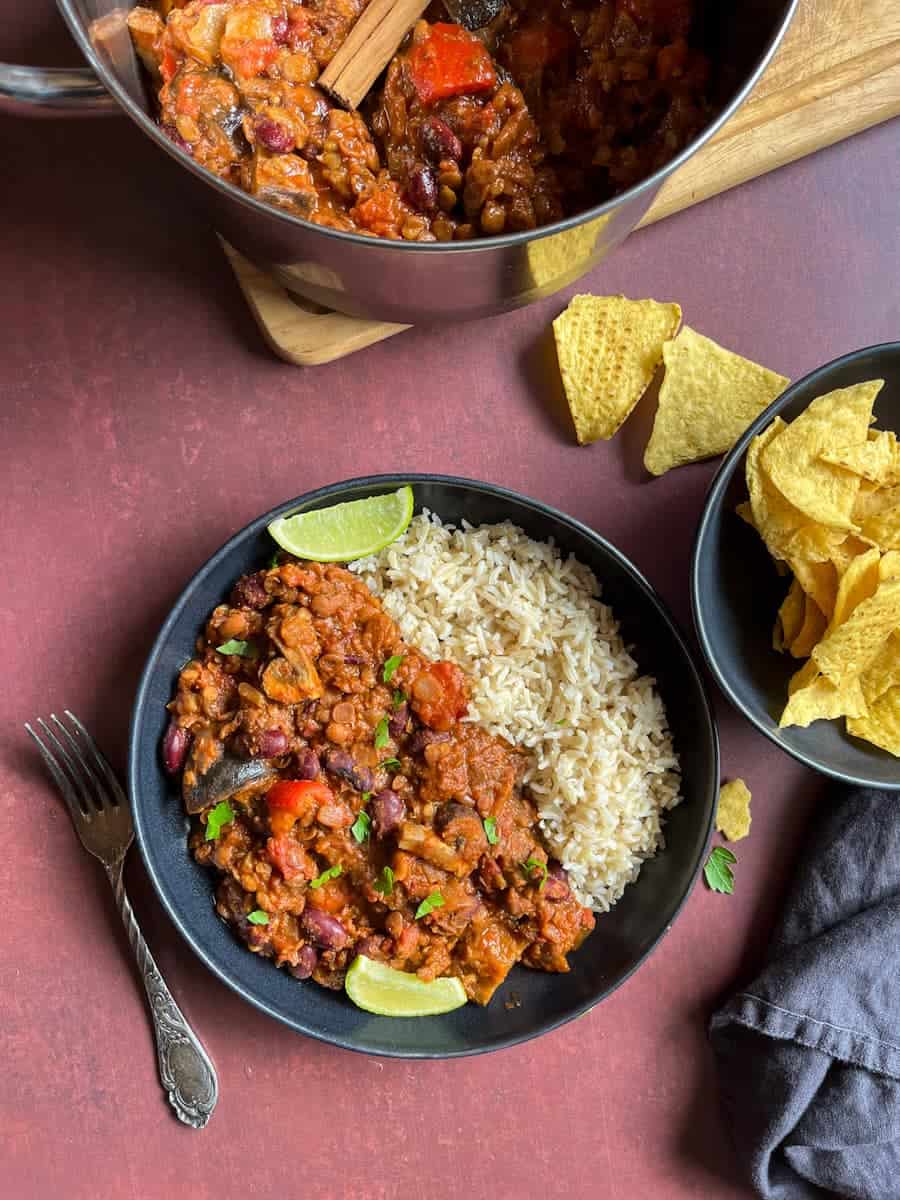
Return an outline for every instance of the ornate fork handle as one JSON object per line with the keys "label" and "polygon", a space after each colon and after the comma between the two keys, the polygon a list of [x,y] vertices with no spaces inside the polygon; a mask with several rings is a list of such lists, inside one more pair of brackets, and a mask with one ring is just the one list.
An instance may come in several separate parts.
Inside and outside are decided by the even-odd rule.
{"label": "ornate fork handle", "polygon": [[158,968],[139,927],[124,887],[123,876],[124,858],[106,869],[128,937],[140,970],[151,1012],[155,1035],[160,1078],[171,1105],[180,1120],[195,1128],[201,1128],[207,1124],[218,1099],[218,1083],[214,1067],[171,994]]}

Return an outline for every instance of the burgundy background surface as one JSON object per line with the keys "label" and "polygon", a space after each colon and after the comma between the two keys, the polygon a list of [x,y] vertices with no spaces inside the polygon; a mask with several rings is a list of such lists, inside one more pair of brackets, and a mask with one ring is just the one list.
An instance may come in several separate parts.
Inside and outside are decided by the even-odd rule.
{"label": "burgundy background surface", "polygon": [[[239,526],[279,501],[344,476],[388,470],[446,471],[497,481],[546,500],[594,526],[636,560],[686,625],[691,537],[714,464],[697,465],[649,482],[639,464],[651,414],[643,407],[614,442],[578,449],[562,409],[548,326],[569,295],[475,326],[413,331],[337,364],[306,372],[280,364],[265,349],[208,227],[180,205],[167,162],[124,121],[41,123],[0,122],[5,171],[0,249],[0,425],[3,437],[2,595],[4,685],[0,699],[0,894],[4,895],[0,1099],[2,1193],[12,1198],[313,1197],[635,1197],[746,1197],[718,1113],[705,1025],[711,1007],[755,970],[806,832],[825,793],[823,781],[779,753],[717,698],[725,776],[743,775],[755,794],[753,835],[738,848],[737,890],[731,899],[697,888],[671,933],[634,979],[588,1016],[541,1040],[488,1057],[443,1064],[367,1059],[300,1038],[247,1007],[199,966],[164,918],[134,855],[129,876],[139,916],[167,979],[218,1065],[222,1100],[209,1128],[197,1134],[172,1119],[159,1087],[145,1008],[102,876],[76,843],[67,818],[21,728],[22,721],[68,705],[94,730],[116,764],[123,767],[129,711],[142,660],[169,606],[190,574]],[[793,378],[847,350],[900,336],[900,123],[894,122],[640,233],[580,288],[680,300],[688,323]],[[71,56],[44,6],[28,6],[0,42],[0,56],[63,61]]]}

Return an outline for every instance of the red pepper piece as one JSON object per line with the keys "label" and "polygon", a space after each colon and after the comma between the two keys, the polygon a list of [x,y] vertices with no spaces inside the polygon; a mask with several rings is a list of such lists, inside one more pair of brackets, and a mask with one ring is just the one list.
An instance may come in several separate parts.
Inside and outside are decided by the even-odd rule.
{"label": "red pepper piece", "polygon": [[444,23],[437,23],[431,26],[427,37],[412,47],[407,58],[410,77],[421,101],[425,104],[460,94],[474,94],[494,89],[497,74],[485,45],[461,26]]}

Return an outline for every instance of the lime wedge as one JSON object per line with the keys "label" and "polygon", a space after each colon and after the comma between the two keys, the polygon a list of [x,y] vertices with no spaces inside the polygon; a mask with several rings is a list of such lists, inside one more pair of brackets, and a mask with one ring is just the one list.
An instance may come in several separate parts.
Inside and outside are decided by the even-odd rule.
{"label": "lime wedge", "polygon": [[363,956],[357,956],[348,971],[344,982],[347,994],[357,1007],[378,1015],[392,1017],[416,1017],[436,1015],[449,1012],[465,1004],[467,999],[462,983],[456,977],[441,977],[429,982],[423,981],[415,975],[396,970]]}
{"label": "lime wedge", "polygon": [[414,500],[412,488],[407,484],[394,492],[346,502],[325,508],[278,518],[268,526],[268,531],[281,548],[300,558],[322,562],[349,562],[372,554],[394,541],[407,529],[413,514]]}

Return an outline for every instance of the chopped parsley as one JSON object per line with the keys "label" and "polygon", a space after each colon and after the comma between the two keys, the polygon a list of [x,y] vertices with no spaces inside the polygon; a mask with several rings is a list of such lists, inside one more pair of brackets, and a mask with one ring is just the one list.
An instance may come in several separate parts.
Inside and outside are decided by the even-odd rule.
{"label": "chopped parsley", "polygon": [[483,819],[484,830],[489,844],[496,845],[499,840],[499,836],[497,832],[496,818],[489,816]]}
{"label": "chopped parsley", "polygon": [[362,801],[363,805],[366,805],[373,795],[373,791],[366,791],[362,793]]}
{"label": "chopped parsley", "polygon": [[385,715],[379,721],[376,727],[374,737],[374,746],[378,749],[385,747],[389,742],[388,719]]}
{"label": "chopped parsley", "polygon": [[272,556],[270,560],[268,565],[268,569],[272,569],[276,568],[279,564],[279,551],[276,551]]}
{"label": "chopped parsley", "polygon": [[398,770],[401,765],[400,760],[394,757],[383,760],[379,763],[379,767],[389,770]]}
{"label": "chopped parsley", "polygon": [[314,879],[310,881],[309,886],[312,889],[319,889],[326,883],[332,879],[339,877],[342,873],[342,867],[339,863],[326,870]]}
{"label": "chopped parsley", "polygon": [[213,840],[217,839],[223,827],[234,820],[235,813],[226,801],[222,801],[215,806],[208,815],[205,834],[205,840]]}
{"label": "chopped parsley", "polygon": [[374,885],[374,890],[383,895],[387,895],[392,892],[394,884],[394,871],[388,866],[384,866],[379,879]]}
{"label": "chopped parsley", "polygon": [[706,882],[710,889],[717,893],[732,894],[734,890],[734,877],[730,866],[737,862],[735,855],[724,846],[716,846],[711,851],[704,867],[704,874]]}
{"label": "chopped parsley", "polygon": [[370,815],[362,809],[357,816],[355,821],[351,827],[351,832],[353,836],[358,843],[364,842],[368,836],[371,823]]}
{"label": "chopped parsley", "polygon": [[389,683],[396,671],[399,667],[403,660],[403,656],[399,655],[395,655],[388,658],[384,665],[383,672],[383,679],[384,683]]}
{"label": "chopped parsley", "polygon": [[395,690],[393,696],[393,708],[397,709],[406,702],[406,697],[403,692],[399,690]]}
{"label": "chopped parsley", "polygon": [[442,894],[438,891],[433,891],[421,902],[416,910],[415,919],[417,920],[431,913],[434,909],[444,906],[445,902]]}
{"label": "chopped parsley", "polygon": [[559,727],[564,726],[568,724],[567,718],[562,718],[555,721],[554,724]]}
{"label": "chopped parsley", "polygon": [[254,659],[258,657],[258,650],[256,646],[253,642],[234,639],[231,639],[216,647],[217,651],[223,655],[244,657],[250,659]]}
{"label": "chopped parsley", "polygon": [[269,917],[268,913],[261,909],[257,909],[247,915],[247,920],[254,925],[268,925],[269,921]]}
{"label": "chopped parsley", "polygon": [[530,877],[535,869],[542,873],[539,887],[539,891],[543,891],[548,874],[548,870],[546,864],[539,861],[531,857],[523,863],[523,868]]}

